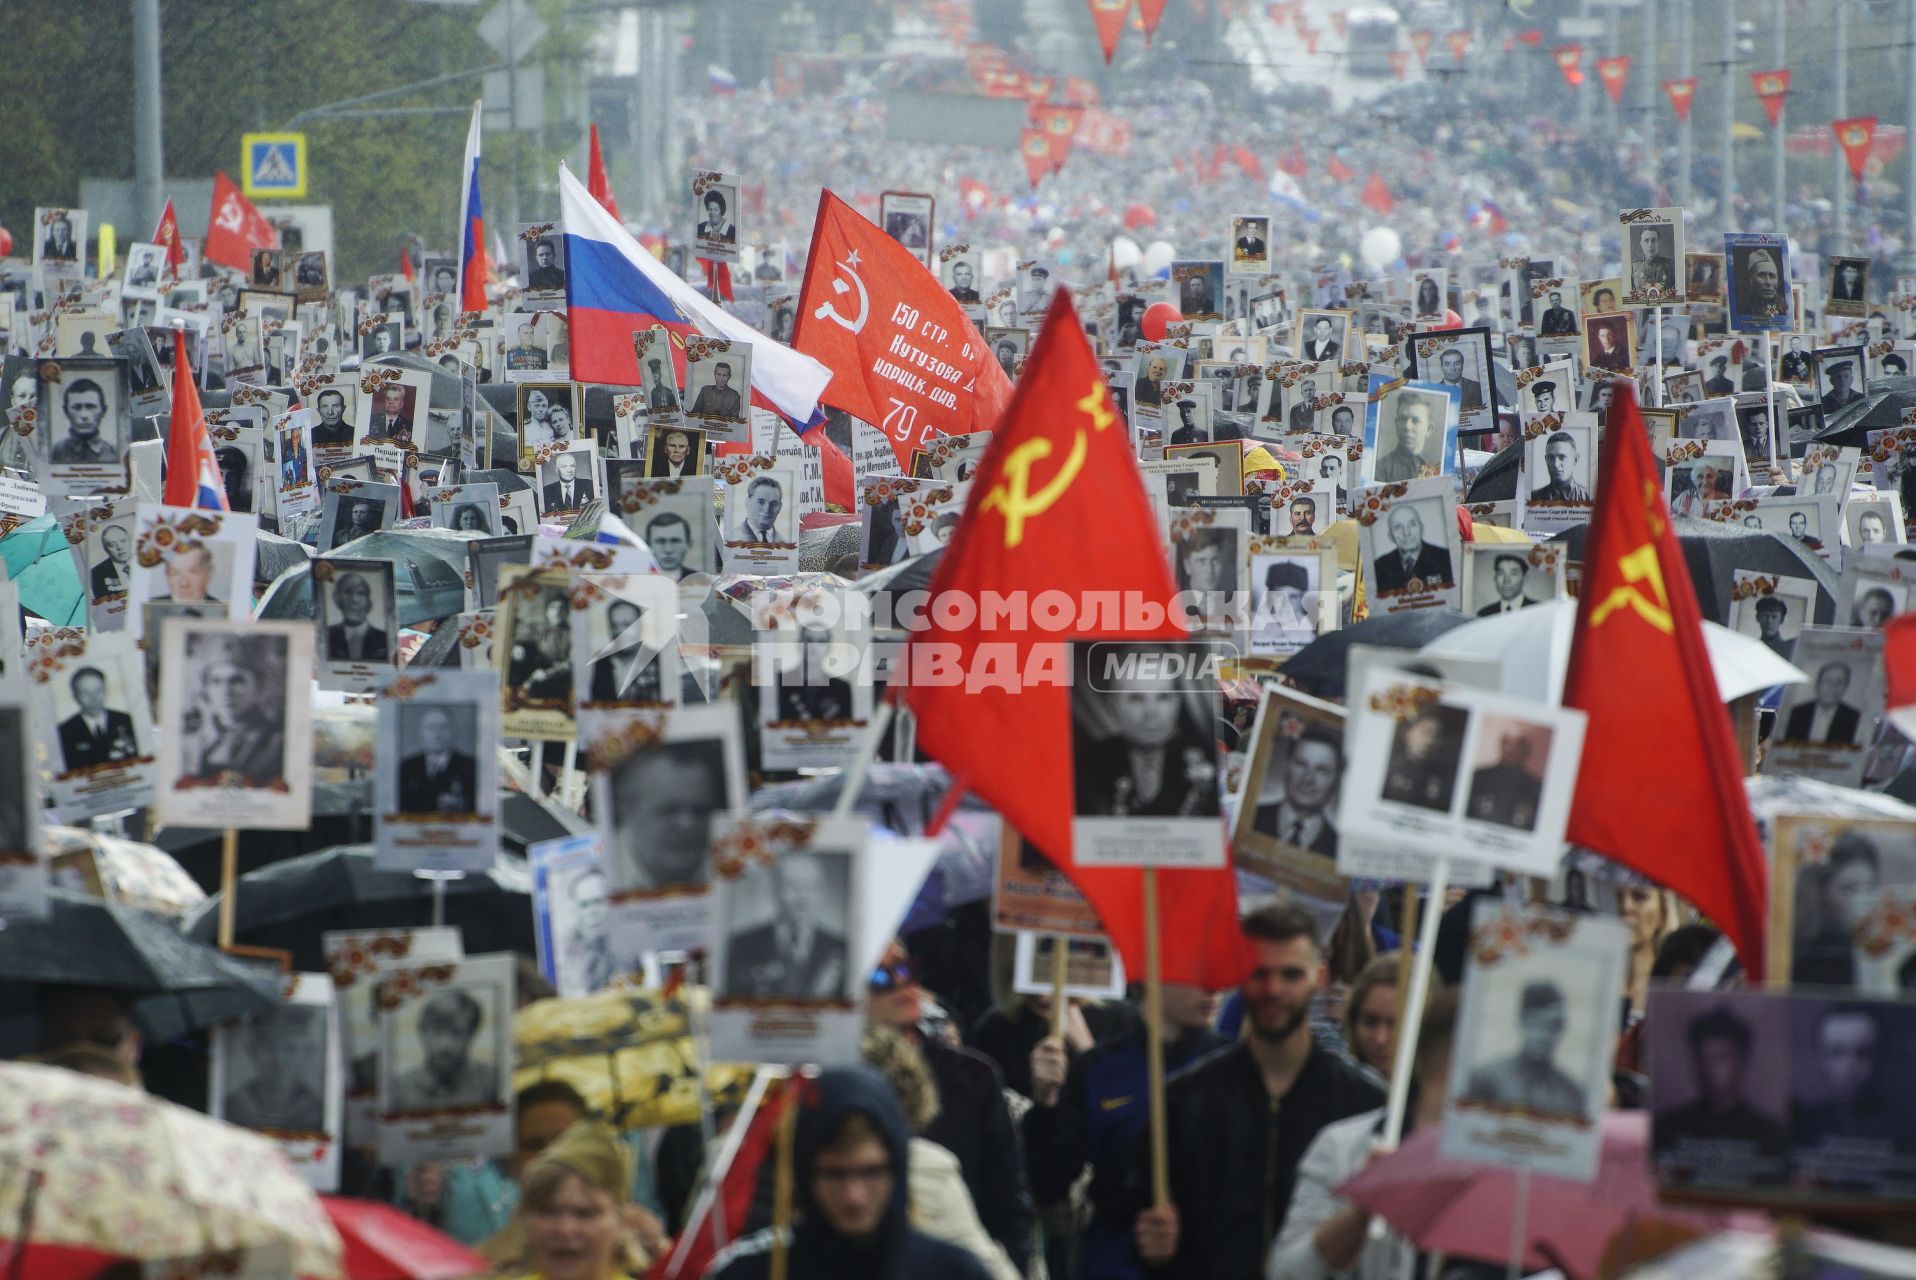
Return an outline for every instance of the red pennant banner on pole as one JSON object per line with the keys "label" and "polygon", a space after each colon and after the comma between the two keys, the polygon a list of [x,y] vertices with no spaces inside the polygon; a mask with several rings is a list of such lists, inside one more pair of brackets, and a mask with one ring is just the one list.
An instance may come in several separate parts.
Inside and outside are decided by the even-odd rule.
{"label": "red pennant banner on pole", "polygon": [[1543,40],[1543,32],[1539,29],[1527,29],[1516,34],[1513,38],[1516,43],[1520,43],[1533,48],[1541,47]]}
{"label": "red pennant banner on pole", "polygon": [[1694,97],[1696,82],[1695,77],[1666,81],[1662,86],[1679,121],[1686,122],[1689,118]]}
{"label": "red pennant banner on pole", "polygon": [[1155,33],[1163,14],[1167,0],[1137,0],[1139,16],[1148,42]]}
{"label": "red pennant banner on pole", "polygon": [[1791,73],[1786,69],[1752,72],[1751,77],[1752,84],[1772,128],[1778,125],[1782,109],[1788,93]]}
{"label": "red pennant banner on pole", "polygon": [[1070,152],[1072,143],[1085,109],[1081,107],[1055,104],[1045,104],[1030,109],[1031,125],[1042,130],[1049,143],[1051,157],[1050,172],[1057,172],[1061,170]]}
{"label": "red pennant banner on pole", "polygon": [[1024,159],[1029,181],[1033,188],[1037,187],[1043,176],[1053,171],[1051,142],[1048,134],[1044,129],[1028,127],[1023,130],[1021,138],[1021,153]]}
{"label": "red pennant banner on pole", "polygon": [[1426,65],[1429,51],[1435,37],[1433,32],[1426,30],[1415,30],[1410,33],[1410,41],[1420,65]]}
{"label": "red pennant banner on pole", "polygon": [[1111,64],[1121,37],[1123,27],[1131,9],[1131,0],[1090,0],[1090,8],[1098,34],[1101,48],[1107,65]]}
{"label": "red pennant banner on pole", "polygon": [[1461,66],[1464,62],[1472,43],[1472,33],[1467,30],[1456,30],[1446,34],[1445,40],[1454,61]]}
{"label": "red pennant banner on pole", "polygon": [[1407,51],[1395,50],[1389,52],[1388,56],[1390,65],[1395,78],[1401,81],[1407,78],[1410,56]]}
{"label": "red pennant banner on pole", "polygon": [[1335,10],[1328,16],[1332,29],[1340,40],[1347,38],[1348,24],[1348,13],[1344,10]]}
{"label": "red pennant banner on pole", "polygon": [[1838,143],[1842,148],[1853,178],[1861,182],[1877,124],[1877,118],[1873,116],[1847,118],[1832,122],[1832,128]]}
{"label": "red pennant banner on pole", "polygon": [[1597,59],[1596,66],[1600,82],[1613,104],[1620,104],[1627,84],[1630,59],[1629,55],[1618,55]]}
{"label": "red pennant banner on pole", "polygon": [[1555,46],[1552,51],[1553,59],[1565,81],[1570,87],[1579,87],[1583,82],[1583,74],[1581,66],[1582,47],[1579,43]]}
{"label": "red pennant banner on pole", "polygon": [[1056,79],[1052,76],[1034,76],[1027,80],[1025,86],[1025,95],[1029,103],[1034,106],[1042,103],[1050,97],[1056,84]]}
{"label": "red pennant banner on pole", "polygon": [[1306,28],[1300,33],[1300,38],[1309,53],[1313,54],[1317,53],[1319,32],[1311,28]]}

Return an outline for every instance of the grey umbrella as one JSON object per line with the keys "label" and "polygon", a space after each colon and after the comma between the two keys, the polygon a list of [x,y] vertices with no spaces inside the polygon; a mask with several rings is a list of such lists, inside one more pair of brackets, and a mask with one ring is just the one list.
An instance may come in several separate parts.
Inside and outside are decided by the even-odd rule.
{"label": "grey umbrella", "polygon": [[[352,541],[337,550],[341,556],[393,561],[397,567],[396,580],[399,621],[402,626],[414,626],[423,621],[450,617],[464,610],[468,534],[438,529],[387,529]],[[260,618],[302,620],[314,617],[309,565],[289,571],[260,604]]]}
{"label": "grey umbrella", "polygon": [[[1672,519],[1704,618],[1728,626],[1734,572],[1738,569],[1814,580],[1817,589],[1813,621],[1822,626],[1835,621],[1839,578],[1818,555],[1783,536],[1741,526],[1674,515]],[[1568,545],[1571,559],[1581,561],[1588,525],[1581,525],[1557,535],[1554,540]]]}

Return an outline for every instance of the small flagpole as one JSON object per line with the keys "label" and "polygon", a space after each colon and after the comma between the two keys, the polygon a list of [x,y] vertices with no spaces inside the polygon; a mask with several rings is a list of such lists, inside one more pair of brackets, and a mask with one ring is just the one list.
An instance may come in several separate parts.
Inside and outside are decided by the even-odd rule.
{"label": "small flagpole", "polygon": [[1060,1041],[1064,1039],[1067,1024],[1066,989],[1068,938],[1064,935],[1052,935],[1054,943],[1052,986],[1052,1035]]}
{"label": "small flagpole", "polygon": [[1527,1250],[1527,1225],[1530,1196],[1530,1168],[1526,1165],[1520,1165],[1516,1171],[1515,1186],[1515,1204],[1512,1222],[1510,1246],[1506,1276],[1508,1280],[1518,1280],[1524,1272],[1524,1263]]}
{"label": "small flagpole", "polygon": [[1655,406],[1660,409],[1664,406],[1664,369],[1661,357],[1661,349],[1664,318],[1664,307],[1659,305],[1654,308],[1655,322],[1655,341],[1657,345],[1653,358],[1653,363],[1656,373],[1653,383]]}
{"label": "small flagpole", "polygon": [[[777,1127],[773,1189],[773,1223],[772,1250],[769,1261],[769,1280],[787,1280],[789,1262],[787,1239],[792,1218],[794,1181],[793,1150],[798,1107],[794,1098],[783,1106]],[[798,1088],[799,1077],[795,1073],[786,1088]]]}
{"label": "small flagpole", "polygon": [[1162,985],[1158,890],[1155,867],[1147,866],[1142,869],[1142,881],[1146,959],[1146,1004],[1150,1147],[1153,1205],[1158,1211],[1172,1208],[1169,1186],[1164,1083]]}
{"label": "small flagpole", "polygon": [[1386,1149],[1395,1149],[1401,1138],[1419,1026],[1429,992],[1433,955],[1451,869],[1448,855],[1440,855],[1433,865],[1411,973],[1410,993],[1397,1032],[1383,1143]]}
{"label": "small flagpole", "polygon": [[1778,434],[1776,418],[1775,380],[1772,333],[1767,328],[1762,331],[1767,407],[1766,420],[1768,424],[1770,458],[1772,466],[1776,465],[1778,458]]}
{"label": "small flagpole", "polygon": [[221,898],[218,915],[218,944],[221,950],[229,950],[234,943],[237,883],[237,828],[227,827],[223,831],[221,859]]}

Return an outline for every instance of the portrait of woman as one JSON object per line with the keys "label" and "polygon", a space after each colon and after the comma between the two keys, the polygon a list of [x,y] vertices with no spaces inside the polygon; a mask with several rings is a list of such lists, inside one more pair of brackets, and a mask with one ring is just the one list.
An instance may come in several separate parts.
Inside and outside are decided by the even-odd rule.
{"label": "portrait of woman", "polygon": [[198,781],[235,780],[241,785],[260,788],[284,776],[283,692],[285,673],[284,639],[276,637],[194,635],[187,638],[188,681],[194,696],[181,727],[184,777]]}

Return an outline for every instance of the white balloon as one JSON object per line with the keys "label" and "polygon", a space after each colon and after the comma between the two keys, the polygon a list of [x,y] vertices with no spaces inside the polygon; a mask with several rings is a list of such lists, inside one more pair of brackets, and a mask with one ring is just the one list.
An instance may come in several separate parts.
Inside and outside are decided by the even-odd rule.
{"label": "white balloon", "polygon": [[1145,249],[1142,262],[1146,273],[1154,275],[1159,272],[1168,270],[1175,256],[1175,249],[1169,242],[1161,240],[1152,241]]}
{"label": "white balloon", "polygon": [[1136,266],[1142,261],[1143,253],[1137,243],[1128,237],[1119,236],[1113,240],[1111,250],[1114,264],[1117,269],[1122,270]]}
{"label": "white balloon", "polygon": [[1394,229],[1387,227],[1374,227],[1365,233],[1360,243],[1360,256],[1367,267],[1372,271],[1381,271],[1401,257],[1402,245],[1400,236]]}

